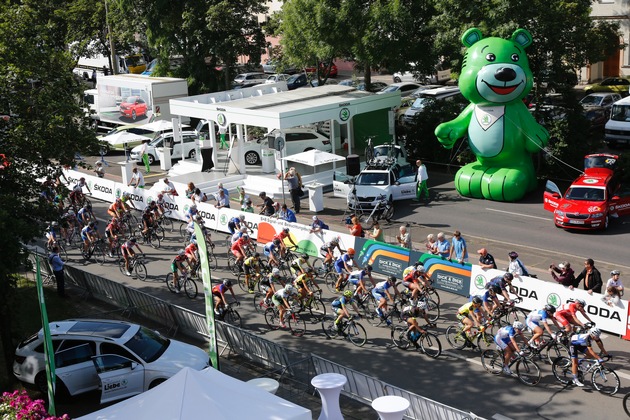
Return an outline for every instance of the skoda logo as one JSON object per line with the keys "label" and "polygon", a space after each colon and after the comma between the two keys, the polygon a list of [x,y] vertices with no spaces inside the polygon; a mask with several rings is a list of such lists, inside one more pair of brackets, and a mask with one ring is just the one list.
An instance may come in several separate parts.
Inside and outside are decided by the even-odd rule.
{"label": "skoda logo", "polygon": [[350,116],[350,112],[348,108],[342,108],[340,111],[339,116],[340,120],[345,122],[346,121],[348,120]]}
{"label": "skoda logo", "polygon": [[474,280],[475,284],[475,286],[479,289],[484,289],[484,284],[485,278],[481,275],[477,275]]}
{"label": "skoda logo", "polygon": [[115,192],[115,196],[116,198],[120,198],[121,196],[121,192],[120,188],[117,188]]}
{"label": "skoda logo", "polygon": [[151,204],[154,200],[154,198],[149,196],[146,200],[147,204]]}
{"label": "skoda logo", "polygon": [[226,124],[226,116],[223,114],[221,113],[217,115],[217,123],[221,126],[225,126]]}
{"label": "skoda logo", "polygon": [[547,297],[546,302],[551,305],[555,307],[556,307],[560,306],[561,302],[560,296],[558,294],[554,293],[550,293]]}
{"label": "skoda logo", "polygon": [[188,212],[189,208],[189,206],[190,205],[186,204],[183,209],[184,212]]}
{"label": "skoda logo", "polygon": [[223,214],[220,217],[220,223],[223,225],[227,224],[227,215]]}

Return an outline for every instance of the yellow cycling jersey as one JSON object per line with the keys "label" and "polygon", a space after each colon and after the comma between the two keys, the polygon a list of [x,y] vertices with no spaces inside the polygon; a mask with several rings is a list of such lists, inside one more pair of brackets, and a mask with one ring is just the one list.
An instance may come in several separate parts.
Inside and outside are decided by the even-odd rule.
{"label": "yellow cycling jersey", "polygon": [[295,279],[294,284],[301,287],[304,284],[309,281],[310,278],[309,278],[307,274],[302,274]]}
{"label": "yellow cycling jersey", "polygon": [[244,260],[244,265],[251,267],[251,266],[258,265],[259,261],[259,258],[254,257],[252,256],[253,257],[248,257],[248,258]]}
{"label": "yellow cycling jersey", "polygon": [[458,314],[468,316],[471,311],[474,312],[479,312],[479,308],[475,306],[473,302],[468,302],[460,307],[458,311]]}

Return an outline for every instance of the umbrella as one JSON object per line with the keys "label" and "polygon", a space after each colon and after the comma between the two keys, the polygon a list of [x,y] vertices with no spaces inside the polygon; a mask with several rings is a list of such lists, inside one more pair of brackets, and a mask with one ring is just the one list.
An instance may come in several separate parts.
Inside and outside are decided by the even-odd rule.
{"label": "umbrella", "polygon": [[103,141],[107,141],[111,145],[118,145],[123,144],[125,147],[125,155],[128,162],[127,149],[127,144],[133,142],[149,140],[147,137],[125,131],[122,131],[102,138]]}
{"label": "umbrella", "polygon": [[283,160],[290,161],[303,164],[314,167],[317,166],[333,162],[346,160],[341,156],[332,153],[326,152],[316,149],[312,149],[307,151],[292,155],[282,158]]}
{"label": "umbrella", "polygon": [[173,124],[171,121],[165,120],[158,120],[141,126],[138,128],[156,132],[161,132],[167,130],[172,130],[173,128]]}

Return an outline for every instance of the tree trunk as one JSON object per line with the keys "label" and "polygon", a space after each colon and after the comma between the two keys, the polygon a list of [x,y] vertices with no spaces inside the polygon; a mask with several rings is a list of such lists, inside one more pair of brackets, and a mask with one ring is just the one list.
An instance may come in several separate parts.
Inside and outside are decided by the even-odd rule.
{"label": "tree trunk", "polygon": [[365,90],[369,92],[371,88],[371,66],[370,62],[365,64],[364,72],[364,76]]}
{"label": "tree trunk", "polygon": [[4,367],[7,375],[8,382],[11,383],[13,378],[12,371],[12,367],[14,355],[14,347],[12,337],[12,327],[10,305],[10,297],[13,293],[10,284],[10,279],[6,278],[0,278],[0,340],[2,344],[2,350],[5,363]]}

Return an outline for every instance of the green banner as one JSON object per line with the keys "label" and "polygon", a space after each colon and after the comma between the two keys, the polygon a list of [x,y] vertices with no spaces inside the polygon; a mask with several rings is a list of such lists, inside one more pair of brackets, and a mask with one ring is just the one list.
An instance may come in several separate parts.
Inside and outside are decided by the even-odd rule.
{"label": "green banner", "polygon": [[219,370],[219,364],[217,348],[216,332],[214,314],[214,305],[212,293],[211,273],[209,266],[207,247],[205,236],[201,227],[196,221],[194,225],[195,236],[198,248],[201,266],[201,274],[203,282],[205,299],[206,319],[207,319],[209,335],[209,348],[208,350],[212,365],[215,369]]}
{"label": "green banner", "polygon": [[55,373],[55,367],[54,350],[52,344],[47,312],[44,296],[42,279],[41,275],[39,258],[36,258],[36,282],[44,337],[44,353],[47,361],[46,366],[48,389],[49,406],[48,411],[52,416],[56,416],[56,412],[54,400],[56,376]]}

